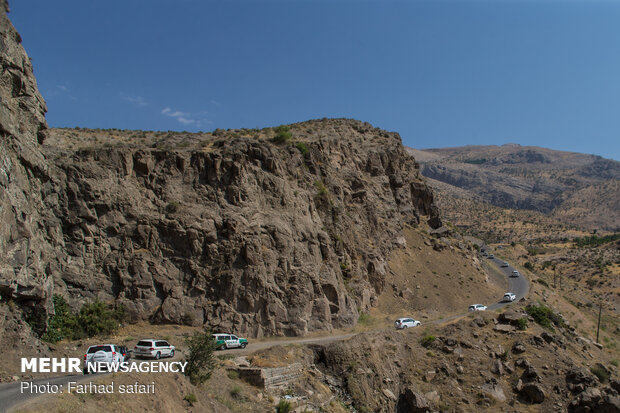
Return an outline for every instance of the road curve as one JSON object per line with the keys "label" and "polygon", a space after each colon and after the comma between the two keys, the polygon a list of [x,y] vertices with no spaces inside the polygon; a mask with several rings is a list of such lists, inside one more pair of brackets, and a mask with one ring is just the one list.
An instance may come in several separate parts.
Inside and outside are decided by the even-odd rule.
{"label": "road curve", "polygon": [[[300,344],[326,343],[345,340],[359,333],[343,334],[310,338],[301,338],[281,339],[258,342],[252,342],[247,349],[233,349],[216,352],[219,354],[236,354],[241,355],[260,350],[266,349],[277,345]],[[21,382],[14,382],[0,385],[0,413],[6,412],[31,398],[39,396],[39,394],[21,393]],[[529,284],[526,278],[522,275],[518,277],[509,277],[515,269],[513,266],[501,267],[504,260],[497,258],[492,259],[482,258],[493,262],[502,273],[507,277],[509,291],[516,295],[516,302],[529,293]],[[103,373],[95,375],[70,375],[29,381],[35,384],[63,385],[66,389],[66,384],[70,381],[82,382],[91,380],[109,373]],[[466,312],[430,321],[427,324],[439,324],[466,316],[469,312]],[[496,310],[511,303],[499,301],[487,306],[489,310]]]}

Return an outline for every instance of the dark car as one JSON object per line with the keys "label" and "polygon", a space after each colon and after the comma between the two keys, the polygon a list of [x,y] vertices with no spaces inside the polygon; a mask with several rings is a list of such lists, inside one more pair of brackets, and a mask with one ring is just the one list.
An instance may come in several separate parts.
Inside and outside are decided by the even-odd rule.
{"label": "dark car", "polygon": [[127,361],[131,359],[131,350],[130,350],[125,346],[118,346],[119,350],[119,351],[123,357],[123,361]]}

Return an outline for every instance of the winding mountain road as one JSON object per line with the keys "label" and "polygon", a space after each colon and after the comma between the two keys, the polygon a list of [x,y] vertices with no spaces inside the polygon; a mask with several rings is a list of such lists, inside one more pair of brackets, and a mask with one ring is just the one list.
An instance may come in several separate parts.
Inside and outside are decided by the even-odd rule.
{"label": "winding mountain road", "polygon": [[[247,349],[231,349],[218,352],[218,354],[235,354],[242,355],[280,345],[297,344],[323,344],[336,341],[346,340],[360,333],[349,333],[309,338],[295,338],[253,342]],[[0,413],[4,413],[33,398],[42,395],[21,391],[21,382],[14,382],[0,385]],[[523,275],[516,277],[509,277],[515,269],[513,266],[502,267],[504,260],[497,258],[492,259],[483,257],[497,266],[496,270],[506,276],[508,281],[508,290],[516,295],[516,301],[526,297],[529,291],[529,283]],[[99,378],[108,373],[101,373],[96,375],[67,375],[58,377],[29,380],[36,385],[61,385],[65,388],[69,381],[84,382]],[[467,312],[429,321],[428,324],[439,324],[457,319],[466,316]],[[511,303],[499,301],[491,304],[487,304],[488,310],[496,310]]]}

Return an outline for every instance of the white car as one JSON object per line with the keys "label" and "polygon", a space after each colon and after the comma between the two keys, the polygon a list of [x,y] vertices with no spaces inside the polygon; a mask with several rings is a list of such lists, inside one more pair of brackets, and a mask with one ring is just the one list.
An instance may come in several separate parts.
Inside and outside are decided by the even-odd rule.
{"label": "white car", "polygon": [[134,348],[134,355],[136,358],[140,357],[160,359],[162,357],[173,357],[175,352],[175,346],[169,344],[166,340],[154,339],[144,339],[139,341]]}
{"label": "white car", "polygon": [[515,300],[516,299],[516,295],[513,293],[507,292],[509,293],[505,293],[502,300],[504,302],[511,302]]}
{"label": "white car", "polygon": [[488,308],[484,305],[480,304],[475,304],[470,306],[469,307],[469,311],[484,311]]}
{"label": "white car", "polygon": [[515,270],[514,270],[510,276],[511,277],[519,277],[520,275],[519,271]]}
{"label": "white car", "polygon": [[394,325],[396,329],[406,329],[406,328],[419,326],[421,323],[420,321],[412,319],[413,318],[400,318],[395,321]]}
{"label": "white car", "polygon": [[506,262],[504,261],[501,266],[502,267],[509,267],[509,266],[508,262]]}
{"label": "white car", "polygon": [[495,259],[494,254],[492,254],[492,253],[488,255],[489,260],[490,259],[494,259],[494,257]]}
{"label": "white car", "polygon": [[97,372],[99,363],[117,364],[125,360],[118,346],[111,344],[105,344],[103,345],[99,345],[91,346],[88,348],[84,357],[83,373],[87,375],[90,371]]}

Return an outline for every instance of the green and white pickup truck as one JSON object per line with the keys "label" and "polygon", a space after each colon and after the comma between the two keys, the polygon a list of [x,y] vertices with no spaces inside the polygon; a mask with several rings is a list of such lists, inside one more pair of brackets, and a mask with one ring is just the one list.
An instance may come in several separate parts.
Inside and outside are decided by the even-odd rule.
{"label": "green and white pickup truck", "polygon": [[216,349],[220,349],[222,350],[232,348],[245,348],[248,344],[248,340],[244,338],[240,338],[234,335],[230,334],[219,333],[212,335],[216,343]]}

